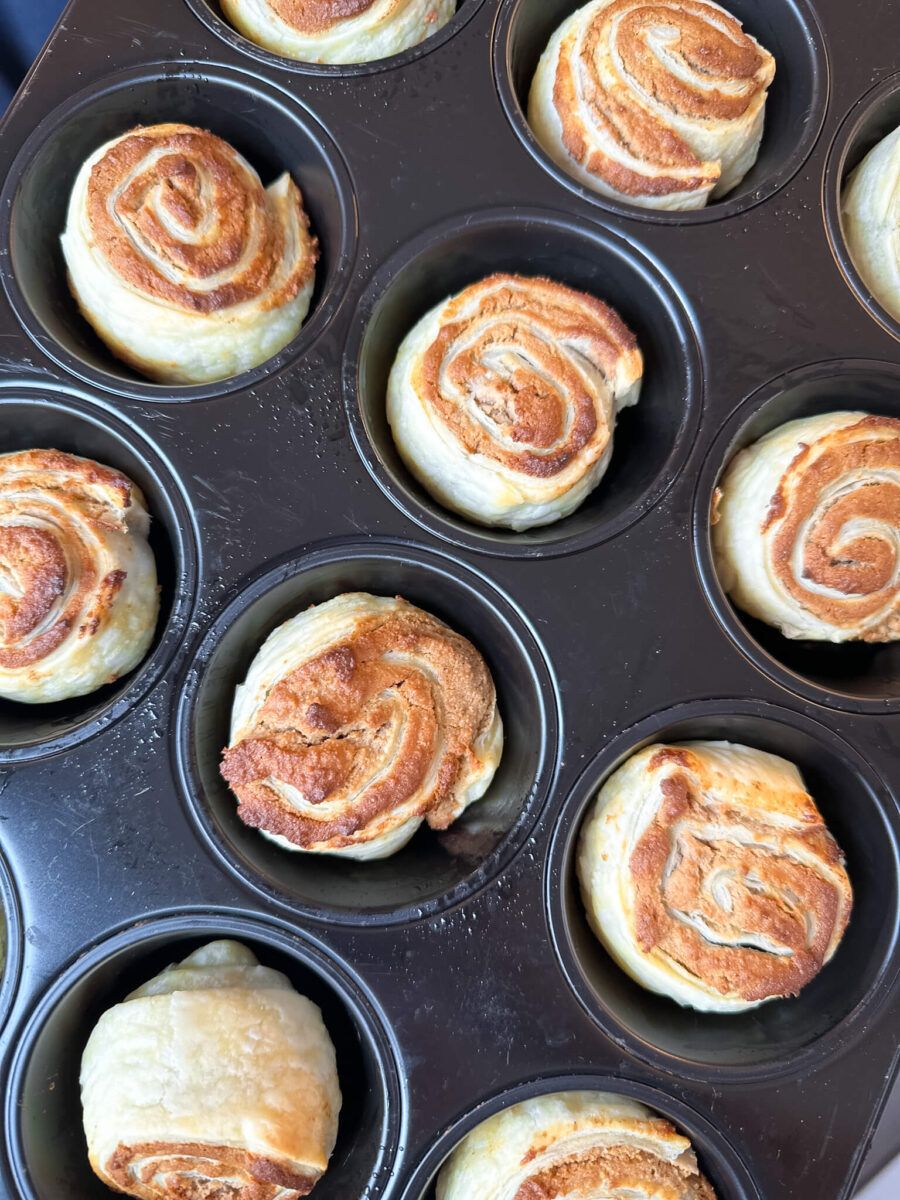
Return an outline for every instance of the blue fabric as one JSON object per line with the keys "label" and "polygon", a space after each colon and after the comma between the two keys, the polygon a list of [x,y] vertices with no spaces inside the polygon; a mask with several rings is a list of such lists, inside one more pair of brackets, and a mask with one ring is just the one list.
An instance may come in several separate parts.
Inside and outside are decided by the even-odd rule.
{"label": "blue fabric", "polygon": [[25,73],[40,50],[64,7],[64,0],[0,0],[0,111],[4,110]]}

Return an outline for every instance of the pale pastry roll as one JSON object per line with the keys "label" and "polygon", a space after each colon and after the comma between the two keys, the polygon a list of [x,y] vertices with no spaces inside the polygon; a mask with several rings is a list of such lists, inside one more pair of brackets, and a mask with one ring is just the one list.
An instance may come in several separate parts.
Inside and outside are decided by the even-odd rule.
{"label": "pale pastry roll", "polygon": [[442,505],[481,524],[506,526],[518,531],[556,521],[574,511],[598,484],[610,462],[616,414],[638,400],[644,363],[635,338],[612,309],[596,298],[543,278],[496,274],[469,286],[429,311],[403,340],[389,378],[387,414],[397,448],[410,471]]}
{"label": "pale pastry roll", "polygon": [[611,1093],[577,1091],[552,1094],[522,1101],[487,1119],[463,1139],[439,1172],[436,1200],[589,1200],[617,1197],[630,1200],[716,1200],[713,1188],[700,1171],[690,1140],[652,1109],[629,1098]]}
{"label": "pale pastry roll", "polygon": [[116,1190],[143,1200],[183,1200],[187,1197],[247,1197],[256,1200],[295,1200],[308,1194],[325,1171],[334,1146],[341,1102],[334,1049],[318,1007],[295,991],[285,975],[260,965],[250,950],[234,941],[215,941],[166,970],[101,1016],[84,1050],[81,1072],[83,1119],[91,1166],[100,1179]]}
{"label": "pale pastry roll", "polygon": [[147,655],[156,629],[159,601],[155,560],[147,539],[151,522],[141,490],[123,474],[90,460],[54,450],[33,450],[0,455],[0,697],[28,703],[56,701],[87,694],[131,671]]}
{"label": "pale pastry roll", "polygon": [[719,579],[735,604],[747,613],[779,628],[786,637],[838,642],[857,640],[883,643],[900,637],[900,420],[854,412],[836,412],[787,422],[737,454],[723,474],[713,514],[713,546]]}
{"label": "pale pastry roll", "polygon": [[589,922],[598,938],[621,967],[644,987],[702,1011],[728,1013],[752,1008],[772,998],[797,994],[833,956],[847,926],[852,906],[852,894],[841,851],[827,829],[795,765],[778,756],[727,742],[697,742],[674,745],[653,744],[632,757],[604,783],[581,833],[576,866]]}
{"label": "pale pastry roll", "polygon": [[385,858],[405,845],[425,820],[432,829],[444,830],[487,790],[501,757],[503,735],[493,682],[485,662],[472,644],[431,615],[401,600],[349,592],[305,611],[276,629],[262,645],[234,699],[230,746],[225,750],[221,771],[240,802],[238,817],[287,849],[336,854],[359,859]]}
{"label": "pale pastry roll", "polygon": [[567,18],[555,32],[540,60],[529,94],[528,121],[542,147],[565,171],[600,194],[647,208],[682,210],[699,208],[732,190],[755,163],[763,131],[767,90],[775,75],[775,61],[728,12],[708,0],[593,0]]}
{"label": "pale pastry roll", "polygon": [[864,282],[872,294],[893,317],[900,320],[900,127],[878,143],[851,174],[844,188],[842,199],[842,224],[847,247]]}
{"label": "pale pastry roll", "polygon": [[286,172],[266,189],[249,163],[226,142],[206,131],[179,123],[133,128],[102,146],[83,164],[73,187],[62,244],[70,285],[84,316],[116,356],[155,381],[178,384],[211,382],[232,376],[268,360],[296,336],[308,311],[313,290],[317,245],[311,234],[300,191]]}
{"label": "pale pastry roll", "polygon": [[353,63],[381,59],[417,45],[448,22],[456,9],[456,0],[221,0],[222,13],[246,37],[268,50],[302,61],[326,63]]}

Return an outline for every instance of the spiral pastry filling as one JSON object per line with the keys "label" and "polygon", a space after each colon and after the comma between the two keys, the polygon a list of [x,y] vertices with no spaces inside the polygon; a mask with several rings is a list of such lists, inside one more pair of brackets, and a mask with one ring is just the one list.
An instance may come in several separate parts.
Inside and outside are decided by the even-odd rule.
{"label": "spiral pastry filling", "polygon": [[0,695],[26,701],[49,701],[84,694],[132,669],[145,656],[154,632],[159,604],[154,560],[146,541],[150,523],[140,491],[124,476],[100,464],[54,450],[34,450],[0,456]]}
{"label": "spiral pastry filling", "polygon": [[573,509],[599,481],[610,457],[616,411],[638,400],[643,364],[635,339],[616,314],[601,301],[546,279],[497,274],[470,286],[426,315],[404,340],[390,377],[387,412],[397,446],[412,471],[444,504],[480,521],[523,528],[553,520]]}
{"label": "spiral pastry filling", "polygon": [[420,42],[447,22],[456,10],[456,0],[222,0],[223,11],[240,32],[264,47],[300,60],[339,63],[373,60],[397,53]]}
{"label": "spiral pastry filling", "polygon": [[761,136],[766,93],[775,73],[774,59],[725,10],[707,0],[596,0],[573,14],[558,30],[539,64],[529,99],[529,121],[542,144],[555,159],[595,189],[653,207],[694,208],[732,189],[755,161]]}
{"label": "spiral pastry filling", "polygon": [[624,1097],[606,1093],[574,1092],[543,1096],[516,1104],[484,1122],[462,1141],[440,1172],[437,1188],[437,1200],[546,1200],[622,1196],[645,1200],[716,1200],[712,1187],[700,1172],[689,1140],[653,1111]]}
{"label": "spiral pastry filling", "polygon": [[333,1047],[317,1006],[295,992],[285,975],[259,964],[251,951],[239,943],[225,940],[209,943],[149,981],[101,1016],[82,1057],[81,1085],[85,1129],[93,1171],[106,1183],[141,1200],[295,1200],[308,1194],[326,1169],[335,1140],[341,1100]]}
{"label": "spiral pastry filling", "polygon": [[737,604],[751,614],[781,627],[786,636],[834,640],[891,641],[900,635],[900,420],[857,413],[835,413],[788,423],[739,454],[724,474],[714,515],[713,541],[720,577]]}
{"label": "spiral pastry filling", "polygon": [[298,188],[286,173],[266,190],[250,165],[230,145],[206,131],[176,123],[135,129],[101,147],[82,168],[74,186],[63,244],[72,289],[85,315],[116,354],[146,374],[163,381],[188,382],[219,378],[269,357],[296,334],[310,304],[317,250]]}
{"label": "spiral pastry filling", "polygon": [[582,836],[579,872],[589,918],[600,938],[638,981],[696,1007],[722,1011],[755,1005],[770,998],[797,994],[833,955],[848,923],[853,897],[842,856],[793,765],[778,757],[727,743],[694,743],[681,746],[653,746],[635,756],[605,784]]}
{"label": "spiral pastry filling", "polygon": [[361,593],[341,596],[307,611],[275,631],[263,646],[235,700],[231,744],[224,753],[221,773],[239,798],[239,818],[289,848],[336,853],[365,858],[389,855],[408,841],[424,818],[433,829],[444,829],[486,790],[499,761],[503,735],[490,674],[475,647],[435,618],[401,600],[390,600]]}

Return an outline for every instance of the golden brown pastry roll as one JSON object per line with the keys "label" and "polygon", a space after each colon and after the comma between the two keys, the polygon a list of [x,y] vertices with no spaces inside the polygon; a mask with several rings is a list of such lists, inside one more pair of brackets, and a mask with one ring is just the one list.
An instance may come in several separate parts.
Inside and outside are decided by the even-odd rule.
{"label": "golden brown pastry roll", "polygon": [[682,210],[698,208],[732,190],[755,163],[762,134],[767,90],[775,74],[775,60],[723,9],[709,0],[593,0],[567,18],[551,39],[539,63],[529,95],[528,120],[540,144],[563,169],[596,192],[647,208]]}
{"label": "golden brown pastry roll", "polygon": [[895,319],[900,320],[900,245],[896,234],[900,223],[900,127],[882,140],[870,151],[848,179],[842,195],[842,225],[848,249],[863,280],[875,298]]}
{"label": "golden brown pastry roll", "polygon": [[281,973],[259,965],[251,950],[231,940],[210,943],[162,973],[101,1016],[84,1051],[81,1074],[83,1118],[91,1165],[98,1177],[114,1189],[142,1200],[183,1200],[187,1197],[240,1196],[260,1200],[295,1200],[308,1194],[326,1169],[334,1145],[341,1102],[334,1049],[317,1006],[297,993]]}
{"label": "golden brown pastry roll", "polygon": [[296,336],[307,313],[313,289],[317,244],[311,233],[299,190],[287,172],[266,189],[251,166],[230,145],[206,131],[178,123],[135,128],[100,147],[83,165],[73,186],[62,243],[71,287],[81,311],[114,354],[153,380],[177,384],[210,382],[238,374],[267,360]]}
{"label": "golden brown pastry roll", "polygon": [[577,868],[588,919],[597,936],[620,966],[640,984],[688,1006],[711,1012],[734,1012],[752,1008],[769,999],[797,994],[835,953],[850,916],[853,896],[841,853],[793,764],[775,755],[727,742],[695,742],[676,745],[651,745],[629,759],[604,783],[581,833]]}
{"label": "golden brown pastry roll", "polygon": [[448,22],[456,10],[456,0],[221,0],[223,14],[245,36],[266,49],[302,61],[328,63],[352,63],[375,60],[396,54],[421,42]]}
{"label": "golden brown pastry roll", "polygon": [[551,1094],[522,1101],[487,1119],[463,1139],[439,1172],[436,1194],[438,1200],[589,1200],[612,1197],[634,1200],[716,1200],[713,1188],[700,1171],[689,1139],[678,1133],[670,1123],[643,1104],[616,1094],[584,1091]]}
{"label": "golden brown pastry roll", "polygon": [[433,829],[444,829],[485,792],[500,760],[503,736],[493,682],[483,659],[471,643],[431,615],[401,600],[350,592],[308,609],[276,629],[261,647],[234,699],[230,745],[225,751],[221,771],[240,801],[239,817],[287,849],[331,853],[359,859],[384,858],[406,845],[424,819]]}
{"label": "golden brown pastry roll", "polygon": [[638,401],[644,363],[634,337],[613,310],[595,298],[546,279],[498,273],[464,289],[427,313],[403,340],[390,376],[386,411],[397,448],[411,472],[441,504],[479,523],[523,529],[552,522],[571,513],[599,483],[611,459],[616,412]]}
{"label": "golden brown pastry roll", "polygon": [[713,516],[713,548],[720,581],[738,607],[780,629],[786,637],[841,642],[856,639],[880,643],[900,639],[900,420],[854,412],[836,412],[787,422],[737,454],[723,475]]}
{"label": "golden brown pastry roll", "polygon": [[54,450],[32,450],[0,455],[0,697],[31,703],[56,701],[86,694],[132,670],[145,656],[153,640],[160,608],[154,557],[147,540],[150,521],[140,489],[125,476],[96,462]]}

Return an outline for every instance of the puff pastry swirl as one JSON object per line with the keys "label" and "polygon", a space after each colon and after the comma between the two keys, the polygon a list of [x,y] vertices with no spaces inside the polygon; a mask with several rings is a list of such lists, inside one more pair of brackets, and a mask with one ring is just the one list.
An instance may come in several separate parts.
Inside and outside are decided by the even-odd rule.
{"label": "puff pastry swirl", "polygon": [[436,1192],[437,1200],[596,1200],[620,1196],[635,1200],[715,1200],[715,1191],[699,1170],[690,1141],[654,1111],[633,1100],[615,1094],[584,1091],[552,1094],[519,1102],[485,1121],[464,1138],[440,1171]]}
{"label": "puff pastry swirl", "polygon": [[335,1140],[341,1099],[333,1047],[318,1007],[296,992],[283,974],[259,965],[251,950],[233,941],[216,941],[169,968],[102,1015],[90,1037],[82,1058],[81,1083],[84,1124],[91,1164],[98,1177],[114,1189],[142,1200],[178,1200],[225,1195],[243,1200],[295,1200],[308,1194],[326,1169]]}
{"label": "puff pastry swirl", "polygon": [[82,312],[113,353],[140,372],[161,383],[202,383],[226,378],[264,362],[295,337],[307,313],[313,289],[317,249],[297,186],[286,172],[266,190],[250,164],[228,144],[207,131],[178,123],[135,128],[100,147],[83,165],[73,186],[62,244],[72,290]]}
{"label": "puff pastry swirl", "polygon": [[477,522],[520,530],[552,522],[572,512],[598,484],[611,458],[616,413],[638,401],[644,363],[634,337],[613,310],[595,298],[546,279],[498,273],[468,287],[428,312],[404,339],[390,374],[386,412],[398,450],[412,473],[441,504]]}
{"label": "puff pastry swirl", "polygon": [[31,703],[56,701],[86,694],[132,670],[145,657],[154,636],[159,610],[156,565],[147,538],[151,522],[140,489],[125,476],[96,462],[54,450],[33,450],[0,455],[0,697]]}
{"label": "puff pastry swirl", "polygon": [[351,63],[380,59],[400,52],[421,42],[448,22],[456,9],[456,0],[221,0],[222,12],[241,33],[264,48],[298,60],[327,63]]}
{"label": "puff pastry swirl", "polygon": [[678,745],[652,745],[632,757],[604,783],[580,837],[577,868],[588,919],[597,936],[620,965],[641,985],[705,1012],[734,1012],[754,1007],[769,999],[796,994],[835,953],[852,911],[852,894],[841,851],[828,831],[794,764],[777,756],[729,742],[697,742]]}
{"label": "puff pastry swirl", "polygon": [[433,829],[445,829],[471,804],[484,794],[496,770],[502,750],[502,728],[492,678],[478,651],[465,639],[431,615],[401,600],[350,592],[308,609],[275,630],[262,646],[234,700],[230,747],[223,753],[222,774],[240,800],[239,817],[288,849],[331,853],[359,859],[383,858],[402,848],[425,819]]}
{"label": "puff pastry swirl", "polygon": [[900,420],[857,412],[836,412],[788,422],[737,454],[722,478],[713,517],[713,548],[720,581],[735,603],[746,612],[779,628],[786,637],[841,642],[855,639],[883,643],[900,637]]}
{"label": "puff pastry swirl", "polygon": [[723,9],[709,0],[593,0],[566,19],[550,40],[532,81],[528,109],[529,124],[544,149],[564,170],[599,193],[647,208],[682,210],[698,208],[733,189],[754,164],[762,137],[767,90],[775,74],[775,60]]}
{"label": "puff pastry swirl", "polygon": [[900,320],[900,127],[878,143],[867,155],[847,180],[842,197],[842,226],[848,249],[863,280],[874,296],[895,319]]}

